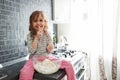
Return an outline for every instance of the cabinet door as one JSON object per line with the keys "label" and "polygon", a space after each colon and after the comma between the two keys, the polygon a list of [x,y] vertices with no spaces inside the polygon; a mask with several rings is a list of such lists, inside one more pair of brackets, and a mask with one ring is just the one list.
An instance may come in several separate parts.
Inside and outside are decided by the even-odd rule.
{"label": "cabinet door", "polygon": [[54,13],[53,17],[54,15],[54,20],[60,22],[58,21],[62,22],[66,22],[70,21],[71,11],[71,0],[53,0],[53,11]]}

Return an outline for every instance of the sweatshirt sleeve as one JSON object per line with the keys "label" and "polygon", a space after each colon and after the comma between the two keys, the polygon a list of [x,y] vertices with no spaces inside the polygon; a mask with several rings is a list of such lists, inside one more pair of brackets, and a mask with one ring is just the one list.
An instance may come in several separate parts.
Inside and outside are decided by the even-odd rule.
{"label": "sweatshirt sleeve", "polygon": [[32,38],[30,36],[30,32],[27,36],[27,40],[28,48],[29,53],[34,54],[36,51],[36,49],[32,48]]}
{"label": "sweatshirt sleeve", "polygon": [[52,38],[52,36],[50,34],[49,32],[47,36],[48,36],[48,44],[51,43],[53,43]]}

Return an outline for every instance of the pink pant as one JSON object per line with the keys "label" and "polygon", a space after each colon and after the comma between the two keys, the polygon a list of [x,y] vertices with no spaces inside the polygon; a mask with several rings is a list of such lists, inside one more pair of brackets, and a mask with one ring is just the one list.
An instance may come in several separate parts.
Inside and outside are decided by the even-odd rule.
{"label": "pink pant", "polygon": [[[34,70],[32,59],[30,59],[25,63],[24,67],[20,70],[20,73],[19,80],[33,80]],[[67,77],[67,80],[76,80],[76,79],[73,68],[71,64],[72,63],[67,62],[69,61],[62,60],[61,63],[60,69],[61,67],[61,69],[65,69]],[[50,59],[51,59],[51,58],[50,57]]]}

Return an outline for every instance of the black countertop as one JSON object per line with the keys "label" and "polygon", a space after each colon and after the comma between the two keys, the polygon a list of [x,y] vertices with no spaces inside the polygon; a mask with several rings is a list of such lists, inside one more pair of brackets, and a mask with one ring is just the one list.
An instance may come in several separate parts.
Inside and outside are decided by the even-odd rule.
{"label": "black countertop", "polygon": [[[19,78],[20,69],[23,67],[26,61],[22,61],[22,62],[17,63],[3,68],[0,70],[1,72],[8,75],[6,78],[0,79],[1,80],[18,80]],[[41,74],[35,71],[34,75],[34,79],[43,80],[60,80],[64,77],[66,73],[65,74],[65,70],[61,69],[60,69],[55,73],[47,75],[49,74]]]}

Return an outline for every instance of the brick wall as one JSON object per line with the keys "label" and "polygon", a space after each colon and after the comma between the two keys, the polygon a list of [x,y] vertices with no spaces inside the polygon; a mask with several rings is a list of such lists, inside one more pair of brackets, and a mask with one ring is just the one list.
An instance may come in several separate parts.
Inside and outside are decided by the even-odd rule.
{"label": "brick wall", "polygon": [[27,21],[29,21],[29,17],[31,13],[35,10],[40,10],[44,11],[45,14],[47,19],[50,20],[52,19],[51,8],[51,0],[0,0],[0,63],[8,62],[9,61],[24,57],[28,54],[27,50],[27,46],[25,46],[26,36],[28,33],[29,22]]}

